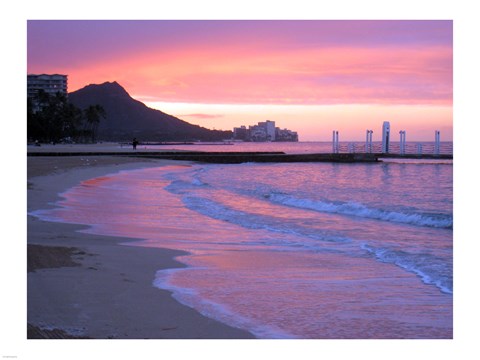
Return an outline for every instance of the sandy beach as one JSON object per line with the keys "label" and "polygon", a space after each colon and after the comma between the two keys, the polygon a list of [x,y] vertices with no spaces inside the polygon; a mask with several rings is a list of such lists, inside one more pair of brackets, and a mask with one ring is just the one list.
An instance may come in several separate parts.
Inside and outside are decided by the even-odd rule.
{"label": "sandy beach", "polygon": [[[254,338],[248,332],[228,326],[203,316],[194,310],[179,303],[171,297],[170,293],[151,286],[155,272],[160,269],[180,267],[184,265],[174,260],[174,256],[181,255],[181,251],[118,245],[134,239],[118,238],[94,235],[77,232],[84,226],[71,224],[46,222],[29,215],[27,222],[28,256],[27,303],[28,338],[155,339],[233,339]],[[51,207],[60,193],[84,180],[123,170],[176,164],[187,167],[189,163],[164,160],[148,160],[131,157],[107,156],[91,156],[87,155],[79,157],[28,157],[27,163],[28,191],[28,212]]]}

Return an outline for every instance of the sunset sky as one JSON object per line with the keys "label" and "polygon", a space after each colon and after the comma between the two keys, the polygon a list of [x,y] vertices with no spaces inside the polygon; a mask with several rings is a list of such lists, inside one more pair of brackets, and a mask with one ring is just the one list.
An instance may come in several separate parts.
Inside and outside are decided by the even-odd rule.
{"label": "sunset sky", "polygon": [[250,125],[269,119],[276,121],[277,126],[298,131],[301,141],[330,140],[332,130],[339,130],[340,140],[364,140],[366,128],[374,130],[373,140],[380,140],[382,121],[390,121],[394,140],[398,140],[398,131],[406,130],[407,141],[421,140],[434,141],[434,130],[441,130],[441,140],[452,140],[453,114],[453,36],[452,21],[322,21],[318,20],[300,21],[287,20],[253,21],[184,21],[170,20],[148,21],[92,21],[29,20],[27,24],[27,73],[59,73],[68,75],[70,92],[92,83],[115,81],[122,85],[133,98],[189,122],[210,128],[230,130],[235,126]]}

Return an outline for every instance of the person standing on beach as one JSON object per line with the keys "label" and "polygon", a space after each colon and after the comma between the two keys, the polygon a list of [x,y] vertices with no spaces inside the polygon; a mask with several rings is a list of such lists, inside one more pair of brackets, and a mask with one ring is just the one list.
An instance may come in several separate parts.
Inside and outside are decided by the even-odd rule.
{"label": "person standing on beach", "polygon": [[133,150],[136,150],[136,148],[139,142],[138,141],[135,137],[132,142],[133,148]]}

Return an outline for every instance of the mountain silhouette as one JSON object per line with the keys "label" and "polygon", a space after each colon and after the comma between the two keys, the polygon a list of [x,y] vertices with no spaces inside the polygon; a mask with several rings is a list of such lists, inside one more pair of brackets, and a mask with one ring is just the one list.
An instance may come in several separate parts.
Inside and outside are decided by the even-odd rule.
{"label": "mountain silhouette", "polygon": [[116,82],[106,82],[102,84],[92,84],[68,94],[68,98],[71,103],[79,108],[84,109],[91,105],[101,105],[106,113],[106,119],[102,118],[98,127],[97,137],[99,140],[114,141],[130,140],[135,137],[142,141],[216,141],[231,138],[231,131],[210,130],[184,121],[173,116],[148,107],[140,101],[133,99],[123,87]]}

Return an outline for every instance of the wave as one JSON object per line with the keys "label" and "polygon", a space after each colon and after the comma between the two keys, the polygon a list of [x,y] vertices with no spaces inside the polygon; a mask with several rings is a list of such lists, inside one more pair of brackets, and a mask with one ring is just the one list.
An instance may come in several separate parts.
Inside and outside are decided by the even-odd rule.
{"label": "wave", "polygon": [[[265,215],[253,214],[239,210],[234,209],[212,200],[197,196],[184,196],[183,201],[187,208],[212,218],[235,224],[250,229],[259,230],[263,230],[290,235],[305,237],[315,240],[337,243],[344,243],[351,242],[350,238],[329,232],[311,228],[294,223],[289,222],[284,219]],[[291,239],[287,243],[281,244],[277,243],[274,245],[285,245],[295,247],[307,247],[308,245],[301,241],[295,242]],[[278,243],[282,240],[277,239]]]}
{"label": "wave", "polygon": [[205,168],[195,168],[181,173],[175,172],[163,174],[163,178],[171,182],[164,189],[175,194],[183,195],[200,188],[208,188],[211,186],[206,182],[201,180],[200,176],[205,170]]}
{"label": "wave", "polygon": [[289,195],[278,193],[270,193],[264,197],[275,203],[298,208],[312,210],[320,212],[333,213],[360,217],[384,221],[409,224],[419,226],[442,228],[453,228],[453,218],[447,215],[435,214],[430,215],[414,213],[407,213],[394,211],[390,211],[368,207],[363,204],[355,202],[339,202],[337,203],[298,198]]}
{"label": "wave", "polygon": [[444,260],[438,259],[432,255],[428,254],[413,254],[403,251],[384,248],[377,248],[364,244],[360,247],[371,254],[372,254],[380,261],[386,263],[390,263],[398,266],[409,272],[413,273],[420,277],[425,284],[433,285],[440,289],[443,292],[449,294],[453,294],[453,283],[451,275],[451,270],[448,270]]}
{"label": "wave", "polygon": [[202,297],[196,290],[190,288],[182,287],[175,285],[172,278],[175,273],[198,269],[200,268],[188,268],[184,269],[167,269],[157,271],[152,286],[170,291],[176,300],[185,305],[195,309],[203,315],[210,318],[214,319],[234,327],[246,330],[250,332],[258,338],[281,339],[289,339],[296,338],[296,336],[270,325],[262,324],[241,315],[230,310],[228,306],[220,304]]}

